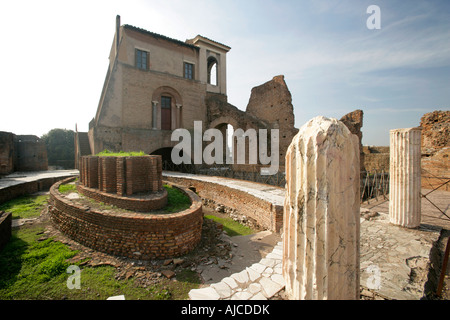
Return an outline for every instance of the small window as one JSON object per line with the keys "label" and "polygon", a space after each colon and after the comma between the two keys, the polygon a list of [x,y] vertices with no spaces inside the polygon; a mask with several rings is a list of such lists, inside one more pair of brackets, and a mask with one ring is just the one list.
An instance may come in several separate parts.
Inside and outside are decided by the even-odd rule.
{"label": "small window", "polygon": [[149,54],[148,52],[137,49],[136,50],[136,67],[139,69],[144,70],[148,70],[149,62]]}
{"label": "small window", "polygon": [[189,79],[194,79],[194,65],[190,63],[186,63],[185,61],[184,66],[184,78]]}

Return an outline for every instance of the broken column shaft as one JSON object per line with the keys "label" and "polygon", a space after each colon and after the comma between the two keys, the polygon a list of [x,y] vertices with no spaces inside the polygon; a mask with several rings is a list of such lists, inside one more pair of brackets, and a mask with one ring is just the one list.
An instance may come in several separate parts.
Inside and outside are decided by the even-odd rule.
{"label": "broken column shaft", "polygon": [[287,189],[284,208],[283,263],[283,274],[286,284],[286,292],[289,299],[359,299],[360,285],[359,275],[360,271],[359,254],[360,211],[359,186],[359,141],[357,136],[352,134],[344,124],[336,119],[330,119],[323,117],[316,117],[303,126],[289,147],[286,157],[286,173]]}

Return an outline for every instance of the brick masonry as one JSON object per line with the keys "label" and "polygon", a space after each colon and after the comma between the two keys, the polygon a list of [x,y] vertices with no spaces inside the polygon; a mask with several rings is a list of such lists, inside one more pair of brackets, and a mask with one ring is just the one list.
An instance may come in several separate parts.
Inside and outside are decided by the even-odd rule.
{"label": "brick masonry", "polygon": [[169,214],[118,213],[98,211],[88,207],[76,204],[63,196],[58,190],[60,184],[70,182],[73,178],[64,180],[53,185],[50,190],[49,211],[51,221],[61,232],[76,241],[95,250],[113,255],[146,260],[153,259],[162,259],[184,255],[191,251],[201,239],[201,232],[203,217],[201,199],[192,191],[173,185],[189,196],[192,203],[190,208],[182,212]]}
{"label": "brick masonry", "polygon": [[[80,183],[77,188],[79,192],[98,201],[104,202],[125,209],[143,212],[163,208],[167,203],[167,192],[162,186],[162,157],[158,155],[151,156],[127,157],[113,157],[85,156],[81,158],[80,179]],[[131,196],[138,194],[146,194],[144,196],[137,198]]]}
{"label": "brick masonry", "polygon": [[[165,176],[164,179],[169,181],[189,188],[193,188],[199,196],[205,199],[214,200],[217,204],[236,209],[237,214],[253,219],[260,228],[279,233],[283,225],[283,205],[273,203],[267,199],[262,199],[243,190],[240,190],[216,183],[185,177]],[[283,189],[267,185],[266,188],[277,189]],[[261,184],[254,183],[255,186]]]}
{"label": "brick masonry", "polygon": [[9,240],[11,236],[12,220],[12,215],[13,214],[0,211],[0,251],[1,251]]}

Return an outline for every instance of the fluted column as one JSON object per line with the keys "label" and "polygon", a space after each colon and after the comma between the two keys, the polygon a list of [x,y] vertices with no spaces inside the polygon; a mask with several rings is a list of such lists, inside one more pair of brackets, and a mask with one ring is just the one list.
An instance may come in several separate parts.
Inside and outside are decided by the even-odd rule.
{"label": "fluted column", "polygon": [[283,274],[286,284],[286,294],[291,299],[359,299],[360,285],[359,239],[360,225],[359,170],[359,141],[357,136],[352,134],[344,124],[336,119],[317,117],[305,124],[294,138],[286,153],[286,178],[287,186],[284,209],[283,244]]}
{"label": "fluted column", "polygon": [[421,217],[421,128],[409,128],[407,129],[398,129],[390,131],[390,175],[389,218],[391,223],[397,225],[408,228],[415,228],[420,225]]}

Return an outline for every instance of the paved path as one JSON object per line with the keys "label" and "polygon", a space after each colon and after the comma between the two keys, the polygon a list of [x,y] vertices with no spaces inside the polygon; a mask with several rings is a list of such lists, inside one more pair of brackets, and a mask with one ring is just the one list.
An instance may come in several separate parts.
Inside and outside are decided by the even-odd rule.
{"label": "paved path", "polygon": [[269,201],[274,204],[284,206],[284,189],[279,188],[264,184],[247,181],[213,176],[199,175],[175,172],[170,172],[164,171],[163,176],[171,177],[180,178],[184,178],[196,180],[204,181],[217,184],[222,185],[235,189],[246,192],[252,195],[261,199]]}
{"label": "paved path", "polygon": [[0,191],[5,188],[16,185],[22,184],[27,182],[36,181],[43,179],[50,178],[56,178],[68,176],[74,176],[79,174],[79,170],[50,170],[48,171],[22,172],[15,172],[6,176],[5,176],[0,179]]}

